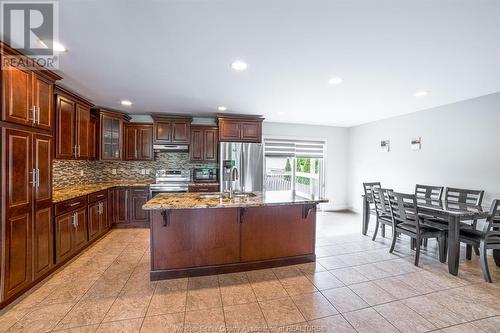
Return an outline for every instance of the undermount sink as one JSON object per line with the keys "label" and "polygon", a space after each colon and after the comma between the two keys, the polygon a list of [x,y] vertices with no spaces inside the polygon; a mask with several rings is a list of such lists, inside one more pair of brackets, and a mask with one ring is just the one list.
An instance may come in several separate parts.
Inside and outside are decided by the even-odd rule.
{"label": "undermount sink", "polygon": [[233,197],[237,198],[241,198],[256,197],[256,194],[252,192],[235,192],[234,194],[233,192]]}
{"label": "undermount sink", "polygon": [[[198,197],[201,199],[213,199],[228,198],[230,194],[226,193],[208,193],[204,194],[200,194]],[[245,198],[256,197],[256,194],[252,192],[234,192],[233,194],[233,198]]]}
{"label": "undermount sink", "polygon": [[199,197],[201,199],[219,199],[224,197],[224,194],[222,193],[212,193],[208,194],[200,194]]}

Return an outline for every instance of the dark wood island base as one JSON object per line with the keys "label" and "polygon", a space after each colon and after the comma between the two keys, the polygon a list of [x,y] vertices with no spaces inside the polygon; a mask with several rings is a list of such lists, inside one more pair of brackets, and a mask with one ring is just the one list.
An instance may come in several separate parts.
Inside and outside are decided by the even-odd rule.
{"label": "dark wood island base", "polygon": [[295,203],[255,206],[212,208],[152,209],[151,238],[151,280],[158,280],[185,277],[237,272],[312,262],[316,259],[315,253],[316,202]]}

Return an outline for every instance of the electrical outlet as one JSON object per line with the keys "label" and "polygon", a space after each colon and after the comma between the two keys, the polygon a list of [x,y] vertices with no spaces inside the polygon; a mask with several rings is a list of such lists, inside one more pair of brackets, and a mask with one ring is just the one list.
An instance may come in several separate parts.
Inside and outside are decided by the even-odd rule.
{"label": "electrical outlet", "polygon": [[117,169],[112,169],[112,174],[115,175],[117,174]]}
{"label": "electrical outlet", "polygon": [[146,169],[141,169],[141,174],[144,175],[146,174]]}
{"label": "electrical outlet", "polygon": [[146,169],[146,174],[149,175],[150,173],[150,169]]}
{"label": "electrical outlet", "polygon": [[84,172],[82,169],[80,172],[80,176],[84,176]]}

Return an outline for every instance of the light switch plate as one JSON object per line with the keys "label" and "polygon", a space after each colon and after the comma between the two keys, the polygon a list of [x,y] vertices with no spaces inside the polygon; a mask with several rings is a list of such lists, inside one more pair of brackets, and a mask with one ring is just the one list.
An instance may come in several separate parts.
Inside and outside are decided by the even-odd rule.
{"label": "light switch plate", "polygon": [[115,175],[117,174],[117,170],[116,169],[112,169],[112,174]]}

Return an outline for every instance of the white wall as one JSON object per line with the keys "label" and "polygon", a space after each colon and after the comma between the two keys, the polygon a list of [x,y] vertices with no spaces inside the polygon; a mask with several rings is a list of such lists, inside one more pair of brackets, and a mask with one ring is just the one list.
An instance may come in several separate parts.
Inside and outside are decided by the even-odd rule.
{"label": "white wall", "polygon": [[[362,182],[381,181],[382,186],[405,192],[413,192],[416,183],[475,189],[484,189],[486,193],[484,203],[490,203],[492,198],[500,198],[500,92],[477,98],[410,114],[349,128],[348,170],[349,178],[348,188],[349,204],[353,210],[360,211],[361,207]],[[410,138],[422,137],[422,148],[419,152],[410,150]],[[390,139],[391,151],[386,153],[380,151],[380,141],[384,139]]]}
{"label": "white wall", "polygon": [[268,136],[298,138],[327,139],[327,152],[325,174],[326,181],[325,196],[331,201],[322,207],[326,209],[345,209],[349,207],[347,195],[348,191],[347,186],[347,170],[348,128],[323,126],[277,123],[268,122],[263,122],[263,137]]}

